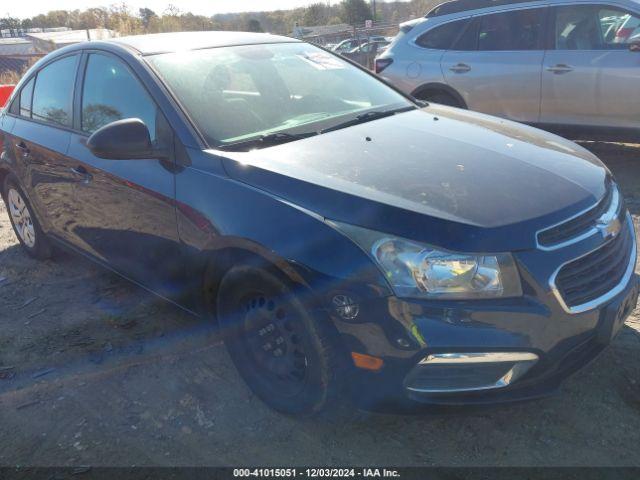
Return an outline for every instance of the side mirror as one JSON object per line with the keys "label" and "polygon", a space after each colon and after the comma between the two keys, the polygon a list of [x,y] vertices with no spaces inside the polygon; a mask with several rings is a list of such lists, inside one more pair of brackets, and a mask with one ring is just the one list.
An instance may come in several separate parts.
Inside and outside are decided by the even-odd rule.
{"label": "side mirror", "polygon": [[149,159],[167,157],[167,152],[163,150],[154,149],[150,139],[149,130],[143,121],[137,118],[129,118],[116,121],[103,126],[92,134],[87,141],[87,146],[92,153],[99,158],[115,160]]}
{"label": "side mirror", "polygon": [[640,52],[640,39],[636,39],[631,42],[629,46],[629,50],[633,52]]}

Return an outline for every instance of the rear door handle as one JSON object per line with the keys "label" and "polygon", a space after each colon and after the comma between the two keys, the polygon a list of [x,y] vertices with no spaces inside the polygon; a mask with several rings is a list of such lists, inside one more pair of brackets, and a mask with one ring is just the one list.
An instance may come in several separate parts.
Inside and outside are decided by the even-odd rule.
{"label": "rear door handle", "polygon": [[87,184],[93,179],[92,175],[86,170],[86,168],[80,165],[81,166],[73,167],[75,168],[70,168],[70,170],[73,174],[77,176],[82,177],[82,183]]}
{"label": "rear door handle", "polygon": [[472,68],[468,65],[463,63],[458,63],[458,64],[451,67],[450,66],[450,71],[457,73],[465,73],[469,72]]}
{"label": "rear door handle", "polygon": [[21,142],[15,144],[16,147],[22,152],[22,156],[25,158],[29,156],[30,154],[30,150],[27,146],[23,141],[19,141]]}
{"label": "rear door handle", "polygon": [[547,71],[557,74],[562,74],[567,73],[573,71],[573,69],[571,66],[564,64],[559,64],[549,67],[547,67]]}

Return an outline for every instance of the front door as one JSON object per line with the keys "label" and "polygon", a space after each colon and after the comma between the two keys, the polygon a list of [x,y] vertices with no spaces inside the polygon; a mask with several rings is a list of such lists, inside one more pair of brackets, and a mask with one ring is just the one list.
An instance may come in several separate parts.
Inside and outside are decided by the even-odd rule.
{"label": "front door", "polygon": [[167,122],[155,103],[138,79],[123,61],[107,53],[90,53],[87,58],[82,92],[80,128],[85,133],[72,135],[69,153],[77,162],[76,169],[86,175],[86,181],[76,185],[76,199],[80,212],[75,232],[79,246],[124,275],[168,298],[176,298],[181,294],[178,290],[184,267],[180,251],[175,212],[175,196],[174,163],[152,158],[141,160],[109,160],[96,157],[86,146],[87,137],[100,127],[117,120],[127,118],[139,118],[148,126],[152,140],[157,146],[172,148],[173,134]]}
{"label": "front door", "polygon": [[474,23],[464,34],[464,38],[457,41],[465,46],[455,50],[448,50],[441,59],[442,71],[447,83],[463,96],[469,109],[524,122],[538,122],[540,107],[540,82],[541,68],[544,55],[544,31],[547,9],[542,8],[524,9],[486,15],[475,18]]}
{"label": "front door", "polygon": [[541,119],[542,123],[593,126],[601,126],[627,128],[640,128],[640,96],[637,89],[640,84],[640,53],[629,50],[631,40],[640,38],[640,15],[615,7],[603,5],[573,5],[554,8],[553,49],[546,52],[543,69]]}

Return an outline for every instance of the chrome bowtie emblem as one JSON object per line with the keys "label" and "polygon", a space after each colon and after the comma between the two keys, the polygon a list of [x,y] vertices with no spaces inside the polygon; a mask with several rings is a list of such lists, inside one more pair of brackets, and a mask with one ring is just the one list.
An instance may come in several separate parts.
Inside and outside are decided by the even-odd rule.
{"label": "chrome bowtie emblem", "polygon": [[601,234],[605,239],[617,236],[621,230],[622,226],[620,219],[617,217],[602,217],[596,221],[596,228]]}

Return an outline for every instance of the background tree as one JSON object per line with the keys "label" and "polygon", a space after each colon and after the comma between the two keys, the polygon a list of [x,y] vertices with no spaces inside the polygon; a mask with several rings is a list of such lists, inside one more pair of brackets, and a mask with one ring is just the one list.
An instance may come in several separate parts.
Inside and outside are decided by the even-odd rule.
{"label": "background tree", "polygon": [[342,11],[341,17],[345,23],[352,25],[363,23],[368,19],[372,19],[372,12],[370,6],[363,0],[343,0],[341,5]]}
{"label": "background tree", "polygon": [[252,18],[248,20],[247,24],[246,31],[253,32],[263,32],[263,30],[260,21]]}
{"label": "background tree", "polygon": [[[338,23],[361,24],[366,20],[372,18],[371,4],[364,0],[347,0],[329,5],[320,0],[306,7],[285,10],[244,13],[218,14],[211,16],[203,16],[181,11],[176,5],[170,5],[160,14],[148,8],[141,8],[132,13],[126,3],[118,3],[108,8],[89,8],[85,10],[54,10],[21,20],[9,17],[0,19],[1,29],[38,28],[65,27],[79,29],[110,28],[122,34],[131,34],[197,30],[234,30],[265,31],[278,34],[290,35],[296,23],[301,26],[329,25]],[[417,17],[424,16],[427,11],[444,0],[434,0],[386,1],[379,0],[377,4],[378,20],[395,24]],[[104,4],[110,4],[113,0],[105,0]]]}
{"label": "background tree", "polygon": [[330,13],[330,8],[326,4],[322,3],[314,3],[307,7],[304,12],[303,21],[303,26],[310,26],[325,25],[329,23]]}
{"label": "background tree", "polygon": [[153,18],[157,18],[157,14],[152,10],[148,8],[144,7],[146,8],[140,8],[139,11],[139,16],[141,19],[142,25],[146,28],[148,28],[150,23]]}

